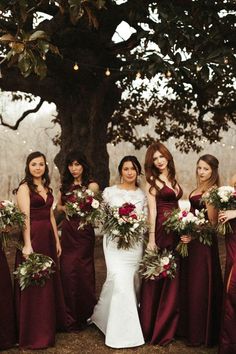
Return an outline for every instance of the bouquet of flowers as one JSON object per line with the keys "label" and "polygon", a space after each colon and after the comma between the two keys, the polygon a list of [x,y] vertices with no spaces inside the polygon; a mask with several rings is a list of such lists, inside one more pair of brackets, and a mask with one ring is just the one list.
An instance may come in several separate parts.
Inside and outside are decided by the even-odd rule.
{"label": "bouquet of flowers", "polygon": [[95,227],[97,226],[101,218],[101,203],[102,199],[100,193],[95,193],[86,187],[82,187],[82,188],[74,192],[73,193],[73,198],[70,198],[74,201],[67,202],[65,205],[66,207],[66,213],[67,217],[71,217],[75,215],[80,218],[80,224],[79,228],[83,228],[86,225],[90,224]]}
{"label": "bouquet of flowers", "polygon": [[23,290],[28,287],[34,285],[43,287],[47,281],[55,271],[54,270],[55,262],[48,256],[41,254],[35,253],[31,253],[25,261],[21,263],[13,274],[14,274],[19,283],[21,290]]}
{"label": "bouquet of flowers", "polygon": [[177,265],[176,260],[173,252],[167,250],[166,248],[161,251],[157,250],[150,250],[146,249],[143,257],[140,263],[139,271],[142,277],[146,279],[155,280],[159,280],[159,279],[168,277],[172,279],[176,276]]}
{"label": "bouquet of flowers", "polygon": [[[201,243],[211,246],[212,242],[212,237],[213,229],[209,222],[205,217],[205,210],[200,211],[196,210],[194,215],[191,211],[175,209],[169,216],[163,224],[168,232],[173,231],[177,232],[180,236],[183,235],[191,235],[192,239],[198,238]],[[188,244],[180,241],[176,248],[182,257],[188,256]]]}
{"label": "bouquet of flowers", "polygon": [[24,213],[21,212],[13,202],[6,200],[0,202],[0,237],[2,244],[4,248],[7,244],[8,239],[9,241],[9,234],[14,231],[16,231],[24,227],[25,221],[25,217]]}
{"label": "bouquet of flowers", "polygon": [[138,214],[136,210],[136,206],[131,203],[125,203],[119,207],[112,207],[107,204],[104,207],[104,211],[103,232],[113,239],[117,239],[117,249],[128,249],[133,247],[137,243],[143,240],[143,235],[147,229],[147,224],[146,215],[143,213]]}
{"label": "bouquet of flowers", "polygon": [[[225,210],[236,209],[236,191],[233,187],[229,186],[221,186],[223,187],[215,188],[211,189],[210,191],[206,193],[202,199],[206,202],[213,205],[216,208],[220,210]],[[223,224],[219,222],[217,226],[217,230],[221,235],[225,235],[233,232],[230,224],[231,223],[227,222]]]}

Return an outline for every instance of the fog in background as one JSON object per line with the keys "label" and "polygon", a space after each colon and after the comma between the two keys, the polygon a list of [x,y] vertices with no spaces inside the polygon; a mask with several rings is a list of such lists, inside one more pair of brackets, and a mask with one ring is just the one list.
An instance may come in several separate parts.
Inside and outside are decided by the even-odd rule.
{"label": "fog in background", "polygon": [[[14,131],[6,127],[0,126],[0,199],[13,199],[12,190],[17,187],[24,174],[25,162],[26,158],[30,152],[38,150],[44,153],[47,157],[53,191],[56,196],[60,183],[60,179],[58,170],[53,161],[55,156],[59,150],[59,147],[55,146],[52,141],[53,137],[60,132],[60,125],[52,123],[52,119],[56,116],[56,110],[55,105],[45,102],[37,113],[29,115],[20,125],[18,130]],[[183,154],[176,150],[173,138],[166,144],[174,157],[177,173],[178,180],[184,190],[184,194],[183,198],[186,199],[195,185],[195,165],[198,158],[203,154],[208,153],[212,154],[218,158],[220,163],[220,170],[221,184],[227,184],[232,175],[236,173],[236,139],[235,128],[231,128],[229,132],[225,133],[221,142],[210,145],[204,141],[202,143],[204,150],[199,154],[192,152],[188,154]],[[110,157],[110,171],[111,175],[110,184],[114,184],[120,180],[117,171],[117,167],[121,158],[127,154],[136,155],[143,166],[146,148],[136,151],[131,143],[121,143],[115,146],[108,144],[108,150]],[[25,110],[36,106],[37,100],[30,104],[20,101],[11,102],[7,93],[1,93],[0,100],[0,113],[6,122],[13,124],[21,115]],[[150,123],[148,127],[144,127],[145,132],[148,130],[153,132],[153,126],[150,118]],[[138,131],[137,134],[142,134],[142,131]]]}

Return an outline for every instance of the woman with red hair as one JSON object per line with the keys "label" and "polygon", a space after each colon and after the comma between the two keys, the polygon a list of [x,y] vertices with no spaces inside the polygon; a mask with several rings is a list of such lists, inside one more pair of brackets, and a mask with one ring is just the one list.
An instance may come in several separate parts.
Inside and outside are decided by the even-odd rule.
{"label": "woman with red hair", "polygon": [[[178,235],[172,232],[168,234],[163,227],[163,223],[166,219],[166,215],[178,207],[178,201],[182,195],[182,190],[176,180],[175,165],[170,151],[160,142],[156,142],[149,147],[146,153],[145,161],[146,191],[148,200],[149,218],[149,238],[147,248],[153,250],[157,248],[161,250],[165,248],[169,250],[175,250],[178,243]],[[153,344],[166,345],[174,339],[179,317],[179,276],[178,270],[175,279],[164,278],[157,281],[151,280],[143,280],[141,291],[140,314],[141,323],[145,340]],[[184,242],[188,240],[183,239]]]}

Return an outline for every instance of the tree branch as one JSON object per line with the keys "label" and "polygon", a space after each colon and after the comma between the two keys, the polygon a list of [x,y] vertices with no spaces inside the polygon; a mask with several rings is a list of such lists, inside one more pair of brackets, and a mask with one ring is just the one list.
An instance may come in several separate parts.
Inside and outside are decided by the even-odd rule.
{"label": "tree branch", "polygon": [[20,124],[28,115],[32,113],[36,113],[41,107],[44,101],[41,97],[40,100],[36,107],[33,109],[28,110],[24,112],[21,116],[16,122],[14,125],[9,124],[3,121],[3,118],[0,114],[0,119],[1,125],[9,128],[13,130],[17,130]]}

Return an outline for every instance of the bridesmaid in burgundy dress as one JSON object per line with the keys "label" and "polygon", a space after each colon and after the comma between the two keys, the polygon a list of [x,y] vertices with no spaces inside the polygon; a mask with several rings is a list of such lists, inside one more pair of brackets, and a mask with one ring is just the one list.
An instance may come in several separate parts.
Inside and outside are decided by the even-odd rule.
{"label": "bridesmaid in burgundy dress", "polygon": [[17,311],[17,315],[19,342],[20,348],[31,349],[40,349],[55,345],[55,333],[56,329],[63,329],[65,322],[65,310],[62,290],[59,273],[57,266],[58,261],[57,258],[61,253],[61,248],[58,236],[56,224],[52,208],[53,201],[53,197],[49,183],[48,169],[45,156],[39,152],[33,152],[27,157],[25,172],[25,177],[21,182],[17,190],[17,200],[20,210],[26,214],[26,226],[23,232],[23,240],[24,244],[22,252],[17,251],[16,260],[16,267],[33,252],[40,253],[51,257],[56,262],[56,270],[51,279],[47,280],[46,284],[42,287],[32,286],[21,291],[16,281],[15,296]]}
{"label": "bridesmaid in burgundy dress", "polygon": [[[219,336],[220,321],[222,301],[223,286],[219,256],[217,236],[215,233],[211,247],[204,245],[197,240],[192,240],[188,246],[188,257],[182,258],[180,263],[181,285],[181,296],[180,319],[178,330],[178,335],[186,339],[187,344],[191,346],[198,346],[202,345],[209,346],[213,346],[217,344]],[[193,191],[190,196],[191,211],[200,210],[206,207],[208,218],[213,225],[217,223],[218,211],[211,205],[206,205],[201,202],[202,197],[211,187],[219,185],[218,164],[218,160],[209,153],[200,157],[197,163],[196,173],[197,177],[197,187]]]}
{"label": "bridesmaid in burgundy dress", "polygon": [[[232,354],[236,353],[236,338],[235,334],[236,324],[236,210],[227,210],[219,213],[219,220],[224,223],[229,220],[234,233],[229,234],[225,236],[226,250],[226,257],[225,280],[225,288],[223,312],[220,339],[219,354]],[[232,181],[233,186],[236,187],[236,174]]]}
{"label": "bridesmaid in burgundy dress", "polygon": [[[148,200],[150,230],[149,231],[149,239],[147,247],[151,249],[159,248],[160,249],[166,248],[170,250],[174,250],[178,243],[178,236],[174,233],[167,234],[162,225],[166,217],[166,213],[171,212],[178,207],[178,201],[182,195],[182,191],[175,178],[175,168],[173,158],[171,154],[165,146],[159,142],[153,144],[148,148],[145,159],[145,172],[147,181],[146,188]],[[179,317],[179,271],[173,280],[166,278],[157,281],[149,280],[143,280],[141,289],[140,316],[141,323],[145,340],[151,344],[166,345],[174,339]]]}
{"label": "bridesmaid in burgundy dress", "polygon": [[15,323],[15,319],[13,302],[13,298],[12,285],[8,266],[5,254],[2,249],[2,245],[0,240],[0,351],[12,347],[16,342]]}
{"label": "bridesmaid in burgundy dress", "polygon": [[[62,225],[62,237],[61,241],[62,245],[61,270],[62,281],[65,299],[67,316],[66,325],[68,331],[75,331],[85,328],[88,320],[92,314],[96,303],[95,286],[94,252],[95,238],[94,230],[90,224],[78,230],[80,223],[79,217],[73,216],[68,219],[64,219]],[[84,155],[80,152],[76,151],[71,151],[66,158],[66,166],[62,181],[62,185],[57,206],[58,210],[65,212],[65,202],[74,200],[73,192],[79,190],[84,186],[96,193],[99,189],[98,184],[90,180],[88,163]]]}

